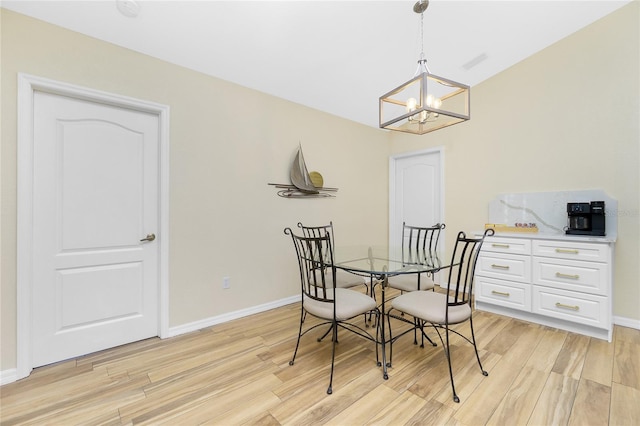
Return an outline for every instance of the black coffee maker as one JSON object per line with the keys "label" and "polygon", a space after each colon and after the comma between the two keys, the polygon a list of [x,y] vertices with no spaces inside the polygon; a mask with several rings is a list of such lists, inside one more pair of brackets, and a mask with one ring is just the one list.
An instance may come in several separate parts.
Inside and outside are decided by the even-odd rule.
{"label": "black coffee maker", "polygon": [[567,203],[568,225],[566,230],[566,234],[599,236],[605,236],[605,201],[593,201],[585,202]]}

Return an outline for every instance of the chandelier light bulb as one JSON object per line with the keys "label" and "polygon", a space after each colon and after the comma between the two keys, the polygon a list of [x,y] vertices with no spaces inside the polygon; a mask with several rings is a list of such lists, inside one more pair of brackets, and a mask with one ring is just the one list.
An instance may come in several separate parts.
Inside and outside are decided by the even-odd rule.
{"label": "chandelier light bulb", "polygon": [[416,110],[417,102],[418,101],[414,98],[409,98],[407,101],[406,106],[406,110],[407,112],[411,112]]}
{"label": "chandelier light bulb", "polygon": [[426,101],[426,105],[431,108],[440,109],[442,103],[441,99],[437,98],[436,99],[433,95],[429,94],[427,97]]}

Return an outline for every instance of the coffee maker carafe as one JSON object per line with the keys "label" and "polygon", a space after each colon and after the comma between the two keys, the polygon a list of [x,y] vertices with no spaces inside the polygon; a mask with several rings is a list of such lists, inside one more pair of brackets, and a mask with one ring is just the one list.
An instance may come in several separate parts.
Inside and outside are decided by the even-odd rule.
{"label": "coffee maker carafe", "polygon": [[605,236],[605,205],[604,201],[592,201],[590,202],[585,202],[567,203],[568,225],[567,224],[566,234],[580,235]]}

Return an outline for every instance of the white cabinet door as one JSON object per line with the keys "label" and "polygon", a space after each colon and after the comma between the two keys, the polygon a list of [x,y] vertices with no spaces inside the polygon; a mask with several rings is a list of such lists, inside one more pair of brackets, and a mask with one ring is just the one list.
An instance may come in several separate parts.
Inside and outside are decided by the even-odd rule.
{"label": "white cabinet door", "polygon": [[585,262],[551,258],[537,257],[533,257],[533,284],[549,287],[607,296],[609,291],[609,277],[610,273],[608,264],[596,262]]}
{"label": "white cabinet door", "polygon": [[482,246],[482,251],[487,252],[492,252],[509,254],[530,255],[531,253],[531,241],[527,239],[506,238],[496,237],[486,237],[486,238]]}
{"label": "white cabinet door", "polygon": [[533,242],[533,255],[561,259],[595,262],[608,262],[610,257],[611,250],[608,244],[585,243],[581,243],[573,241],[551,241],[539,240]]}
{"label": "white cabinet door", "polygon": [[532,311],[537,314],[589,326],[607,329],[611,326],[609,302],[606,297],[537,286],[533,286],[533,290]]}
{"label": "white cabinet door", "polygon": [[482,251],[478,259],[475,274],[483,276],[525,283],[531,283],[531,256],[526,256],[487,252]]}
{"label": "white cabinet door", "polygon": [[524,283],[489,278],[482,276],[475,276],[475,297],[477,301],[480,301],[524,311],[531,311],[531,285]]}

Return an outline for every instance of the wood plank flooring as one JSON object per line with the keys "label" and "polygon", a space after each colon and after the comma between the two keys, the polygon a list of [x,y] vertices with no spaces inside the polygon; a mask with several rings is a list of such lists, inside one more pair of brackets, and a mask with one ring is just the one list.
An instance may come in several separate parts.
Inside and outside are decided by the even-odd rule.
{"label": "wood plank flooring", "polygon": [[[316,341],[322,330],[304,337],[294,366],[289,365],[297,334],[300,307],[294,304],[166,340],[150,339],[36,369],[30,377],[0,388],[0,424],[5,425],[127,425],[131,424],[206,425],[602,425],[640,425],[640,331],[616,326],[612,343],[484,312],[476,312],[474,317],[481,358],[489,376],[481,376],[471,345],[454,338],[452,352],[459,404],[453,403],[446,361],[439,340],[438,347],[415,347],[412,336],[405,336],[394,345],[393,361],[388,380],[383,380],[380,368],[375,365],[375,345],[350,333],[340,332],[332,395],[327,395],[331,346],[330,340]],[[428,334],[437,339],[433,329]]]}

